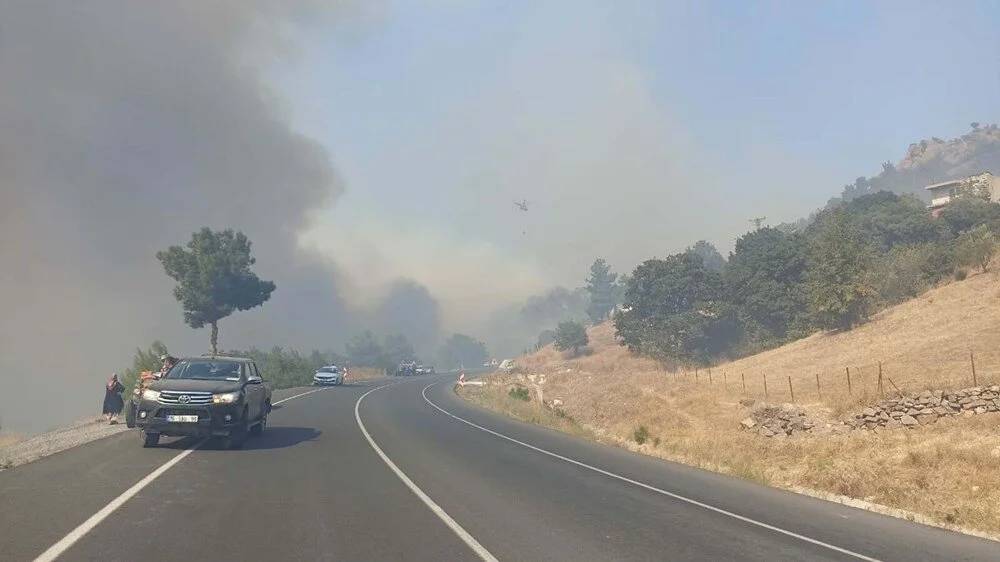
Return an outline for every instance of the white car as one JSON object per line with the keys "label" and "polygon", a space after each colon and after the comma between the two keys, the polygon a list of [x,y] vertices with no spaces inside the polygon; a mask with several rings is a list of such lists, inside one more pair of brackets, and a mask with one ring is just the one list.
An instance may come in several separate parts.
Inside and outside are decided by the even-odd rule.
{"label": "white car", "polygon": [[343,371],[340,367],[333,365],[321,367],[314,374],[313,381],[313,385],[341,385],[344,381],[344,375]]}

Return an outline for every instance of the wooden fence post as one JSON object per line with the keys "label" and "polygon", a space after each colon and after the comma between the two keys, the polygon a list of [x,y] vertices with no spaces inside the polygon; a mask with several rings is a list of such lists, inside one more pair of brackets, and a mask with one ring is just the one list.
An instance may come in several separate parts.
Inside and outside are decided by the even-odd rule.
{"label": "wooden fence post", "polygon": [[725,373],[727,372],[723,371],[724,383],[724,389],[727,393],[728,391],[727,374]]}
{"label": "wooden fence post", "polygon": [[741,373],[742,387],[742,392],[745,396],[746,392],[745,373]]}
{"label": "wooden fence post", "polygon": [[896,390],[896,391],[901,398],[903,394],[902,392],[896,384],[892,381],[891,377],[886,377],[887,379],[890,383]]}
{"label": "wooden fence post", "polygon": [[851,382],[850,371],[849,367],[845,367],[846,373],[847,386],[849,395],[852,395],[852,387]]}
{"label": "wooden fence post", "polygon": [[698,376],[698,369],[696,368],[694,372],[695,380],[696,384],[697,383],[699,379]]}
{"label": "wooden fence post", "polygon": [[711,385],[713,381],[712,378],[712,371],[710,367],[708,370],[709,384]]}
{"label": "wooden fence post", "polygon": [[820,383],[820,377],[819,373],[816,373],[815,378],[816,378],[817,394],[820,399],[822,398]]}
{"label": "wooden fence post", "polygon": [[765,399],[768,399],[768,390],[767,386],[766,373],[762,373],[764,389]]}
{"label": "wooden fence post", "polygon": [[880,397],[884,397],[883,378],[882,363],[880,360],[878,363],[878,380],[877,385]]}
{"label": "wooden fence post", "polygon": [[788,382],[790,394],[791,399],[792,403],[795,403],[794,392],[791,378],[792,377],[788,376]]}
{"label": "wooden fence post", "polygon": [[972,374],[973,382],[973,386],[978,386],[977,379],[975,364],[974,355],[972,351],[970,351],[970,359]]}

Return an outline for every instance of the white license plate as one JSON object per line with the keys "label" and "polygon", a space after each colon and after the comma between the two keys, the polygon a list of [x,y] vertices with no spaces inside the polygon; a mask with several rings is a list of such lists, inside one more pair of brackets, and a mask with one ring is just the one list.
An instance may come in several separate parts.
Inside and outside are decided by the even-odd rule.
{"label": "white license plate", "polygon": [[198,415],[167,415],[167,422],[195,423],[198,422],[199,418]]}

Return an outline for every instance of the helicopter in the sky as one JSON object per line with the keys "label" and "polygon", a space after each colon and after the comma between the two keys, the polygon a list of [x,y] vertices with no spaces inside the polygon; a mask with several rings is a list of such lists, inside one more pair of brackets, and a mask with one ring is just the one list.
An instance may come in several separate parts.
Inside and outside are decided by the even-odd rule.
{"label": "helicopter in the sky", "polygon": [[528,200],[524,199],[520,201],[514,201],[514,205],[521,211],[527,212],[529,210],[528,205]]}

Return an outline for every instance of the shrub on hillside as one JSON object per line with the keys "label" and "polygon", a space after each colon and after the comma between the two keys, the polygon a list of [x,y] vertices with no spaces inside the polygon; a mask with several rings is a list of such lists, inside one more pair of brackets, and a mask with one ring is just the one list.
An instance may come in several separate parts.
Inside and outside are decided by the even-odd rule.
{"label": "shrub on hillside", "polygon": [[633,433],[633,439],[637,444],[641,445],[645,443],[649,438],[650,434],[648,429],[644,425],[640,425]]}
{"label": "shrub on hillside", "polygon": [[[929,244],[925,245],[898,247],[878,259],[873,275],[875,287],[880,304],[893,305],[923,293],[942,276],[934,270],[942,266],[931,262],[939,258],[938,244]],[[948,258],[948,272],[952,269]]]}
{"label": "shrub on hillside", "polygon": [[995,232],[1000,231],[1000,204],[988,202],[976,197],[961,197],[954,201],[942,210],[940,218],[954,236],[958,236],[979,226],[985,225]]}
{"label": "shrub on hillside", "polygon": [[997,250],[997,237],[986,225],[980,225],[960,235],[956,240],[955,253],[959,265],[970,267],[978,267],[982,273],[986,271],[993,256]]}
{"label": "shrub on hillside", "polygon": [[555,334],[555,347],[561,351],[571,350],[575,354],[581,348],[586,346],[589,342],[585,328],[581,323],[573,321],[560,322]]}
{"label": "shrub on hillside", "polygon": [[514,399],[524,401],[530,401],[530,392],[527,388],[521,387],[517,387],[515,388],[511,388],[508,393],[509,396]]}
{"label": "shrub on hillside", "polygon": [[549,329],[543,331],[539,334],[536,346],[536,350],[540,349],[556,341],[556,331]]}

